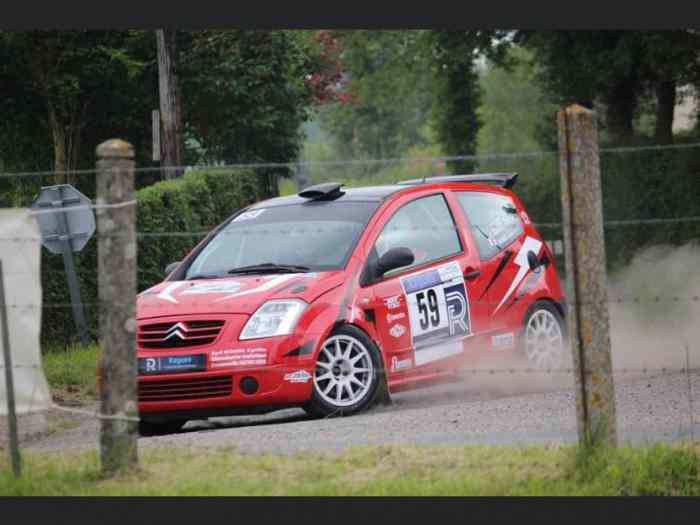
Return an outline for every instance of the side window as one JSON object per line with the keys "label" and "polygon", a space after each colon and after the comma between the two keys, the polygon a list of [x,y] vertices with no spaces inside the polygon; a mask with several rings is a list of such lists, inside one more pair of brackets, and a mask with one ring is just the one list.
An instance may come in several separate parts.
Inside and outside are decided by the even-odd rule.
{"label": "side window", "polygon": [[374,247],[377,257],[381,257],[389,250],[396,247],[407,247],[413,252],[415,259],[412,265],[388,272],[389,275],[394,272],[435,260],[462,252],[462,247],[456,230],[456,226],[443,195],[440,194],[419,198],[404,205],[396,212],[384,227],[376,241]]}
{"label": "side window", "polygon": [[512,243],[523,231],[523,225],[519,216],[515,211],[515,206],[510,198],[495,194],[478,192],[455,192],[461,207],[471,226],[473,236],[477,243],[481,259],[485,260],[492,257]]}

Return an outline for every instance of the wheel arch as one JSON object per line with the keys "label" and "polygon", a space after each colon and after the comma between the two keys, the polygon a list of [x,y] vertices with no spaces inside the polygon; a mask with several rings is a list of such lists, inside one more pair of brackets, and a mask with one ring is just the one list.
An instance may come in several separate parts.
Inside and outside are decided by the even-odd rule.
{"label": "wheel arch", "polygon": [[526,311],[523,321],[525,320],[531,311],[535,304],[539,302],[546,302],[552,304],[556,309],[559,314],[564,321],[566,320],[566,306],[564,300],[559,301],[549,296],[543,296],[535,298],[535,299]]}

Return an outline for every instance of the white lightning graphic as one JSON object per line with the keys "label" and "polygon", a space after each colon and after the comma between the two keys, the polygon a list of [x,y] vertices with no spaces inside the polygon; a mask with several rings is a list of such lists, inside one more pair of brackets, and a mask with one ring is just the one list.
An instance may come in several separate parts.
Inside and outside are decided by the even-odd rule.
{"label": "white lightning graphic", "polygon": [[506,301],[514,291],[526,275],[530,269],[527,257],[528,252],[531,251],[538,255],[543,242],[531,237],[527,237],[518,253],[514,259],[514,263],[520,267],[508,290],[501,301],[495,309],[492,315],[495,314]]}
{"label": "white lightning graphic", "polygon": [[170,294],[185,283],[181,281],[177,281],[169,285],[160,292],[157,296],[159,298],[176,304],[179,302]]}

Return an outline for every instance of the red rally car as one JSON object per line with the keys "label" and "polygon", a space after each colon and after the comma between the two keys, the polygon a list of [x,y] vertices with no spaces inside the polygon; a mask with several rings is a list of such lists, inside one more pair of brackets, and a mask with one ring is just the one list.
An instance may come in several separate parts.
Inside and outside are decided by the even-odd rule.
{"label": "red rally car", "polygon": [[176,431],[188,420],[230,415],[261,413],[297,405],[315,416],[348,415],[364,409],[393,392],[453,378],[458,368],[518,354],[533,367],[555,368],[563,363],[566,335],[562,292],[552,254],[511,189],[517,175],[499,173],[434,177],[375,187],[347,188],[336,182],[309,187],[296,195],[271,199],[242,209],[210,233],[184,260],[167,266],[165,281],[139,294],[137,305],[137,336],[140,431],[145,434]]}

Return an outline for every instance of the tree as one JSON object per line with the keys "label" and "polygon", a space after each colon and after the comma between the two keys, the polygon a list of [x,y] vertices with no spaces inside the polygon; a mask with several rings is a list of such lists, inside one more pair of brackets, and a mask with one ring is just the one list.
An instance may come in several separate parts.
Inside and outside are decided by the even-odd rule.
{"label": "tree", "polygon": [[[0,156],[15,169],[52,169],[56,170],[55,183],[71,182],[71,176],[65,173],[76,169],[94,166],[94,145],[117,134],[140,144],[147,114],[143,108],[151,105],[153,97],[148,97],[148,58],[142,55],[143,45],[141,32],[117,31],[33,31],[22,33],[0,33],[0,54],[3,58],[1,69],[5,90],[2,106],[5,121],[0,131]],[[21,142],[19,150],[12,150],[13,143]],[[134,114],[144,115],[135,119]]]}
{"label": "tree", "polygon": [[[431,33],[429,43],[434,61],[434,70],[436,78],[437,94],[433,111],[433,118],[439,141],[448,156],[467,156],[476,154],[477,134],[482,124],[477,111],[481,100],[481,94],[475,62],[478,57],[485,56],[503,63],[505,51],[509,45],[506,31],[490,30],[488,31],[436,31]],[[472,160],[457,160],[449,163],[452,170],[457,173],[469,173],[475,170],[477,164]]]}
{"label": "tree", "polygon": [[[183,138],[182,133],[181,98],[179,90],[177,71],[177,62],[176,29],[158,29],[156,33],[158,64],[160,113],[163,131],[163,136],[161,144],[162,154],[162,166],[169,168],[182,165]],[[164,178],[174,178],[179,174],[173,170],[166,170]]]}
{"label": "tree", "polygon": [[483,124],[477,134],[477,151],[479,155],[498,153],[517,153],[538,151],[542,149],[552,150],[557,148],[557,136],[555,116],[558,108],[537,80],[537,65],[531,52],[519,46],[513,46],[507,53],[508,68],[489,62],[479,75],[479,84],[482,92],[481,103],[478,109],[478,115]]}
{"label": "tree", "polygon": [[[214,31],[178,32],[180,55],[179,75],[183,100],[187,161],[210,163],[286,163],[296,159],[301,143],[300,125],[308,119],[311,106],[333,95],[332,81],[336,67],[319,55],[323,45],[310,32],[233,30],[229,31]],[[286,168],[260,170],[268,179],[270,192],[276,193],[275,175],[289,176],[291,172]]]}
{"label": "tree", "polygon": [[[124,49],[125,41],[129,36],[128,32],[86,31],[34,31],[25,33],[2,33],[3,55],[11,58],[11,63],[6,65],[4,72],[14,83],[14,87],[22,91],[21,98],[32,102],[33,116],[49,134],[52,148],[53,169],[59,173],[76,169],[80,164],[82,138],[89,119],[93,119],[95,112],[99,114],[110,98],[120,96],[120,91],[141,72],[143,64],[132,59]],[[20,102],[20,97],[15,97],[15,113],[23,113],[28,107],[27,102]],[[57,175],[56,182],[67,181],[65,175]],[[43,115],[35,114],[39,106],[43,106]]]}
{"label": "tree", "polygon": [[542,69],[541,79],[548,90],[556,96],[561,106],[576,102],[591,107],[600,102],[604,108],[604,127],[612,142],[625,143],[634,140],[634,120],[643,94],[651,92],[657,101],[655,138],[662,143],[671,142],[673,111],[676,100],[676,87],[693,77],[697,78],[697,58],[700,47],[698,35],[691,31],[673,31],[519,31],[515,40],[533,51]]}
{"label": "tree", "polygon": [[430,114],[433,94],[430,66],[424,47],[425,31],[345,31],[336,35],[339,43],[338,60],[342,62],[343,75],[342,82],[347,95],[321,109],[319,116],[322,129],[334,137],[334,146],[337,156],[344,158],[369,158],[376,159],[398,157],[410,147],[423,144],[425,140],[424,132]]}

